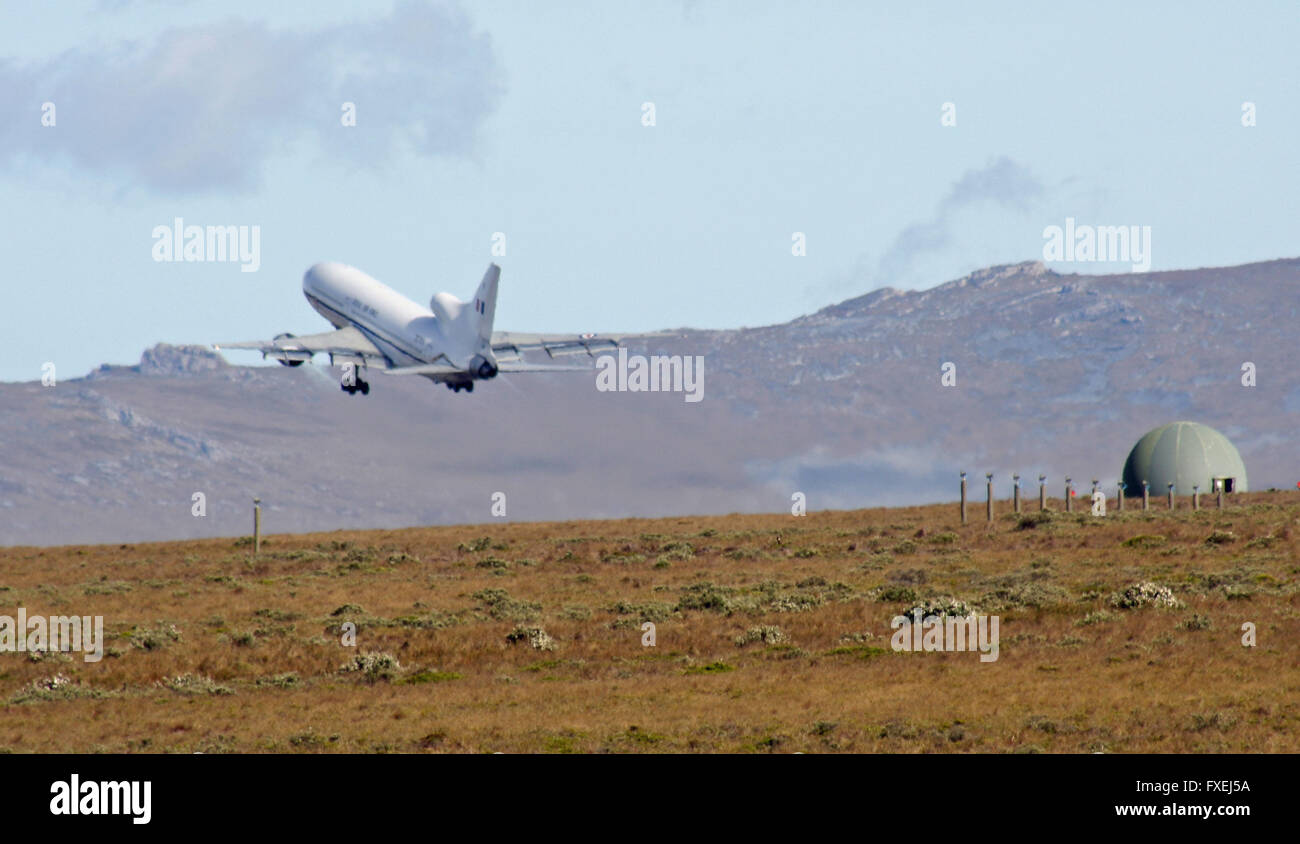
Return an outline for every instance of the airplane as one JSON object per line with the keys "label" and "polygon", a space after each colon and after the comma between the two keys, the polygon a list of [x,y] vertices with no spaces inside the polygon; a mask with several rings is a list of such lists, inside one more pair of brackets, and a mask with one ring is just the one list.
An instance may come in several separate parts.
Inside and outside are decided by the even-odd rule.
{"label": "airplane", "polygon": [[493,379],[497,374],[587,370],[591,367],[534,363],[524,360],[524,352],[539,350],[553,358],[619,347],[620,338],[591,335],[550,335],[493,331],[500,267],[490,264],[471,302],[463,302],[448,292],[435,293],[427,309],[356,268],[341,263],[325,262],[312,265],[303,276],[303,292],[311,306],[335,327],[334,331],[304,336],[282,333],[268,342],[214,344],[213,349],[254,349],[286,366],[297,367],[319,354],[328,354],[331,364],[345,367],[340,389],[350,394],[369,395],[370,384],[359,376],[356,370],[374,368],[390,375],[419,375],[444,384],[454,392],[472,392],[476,381]]}

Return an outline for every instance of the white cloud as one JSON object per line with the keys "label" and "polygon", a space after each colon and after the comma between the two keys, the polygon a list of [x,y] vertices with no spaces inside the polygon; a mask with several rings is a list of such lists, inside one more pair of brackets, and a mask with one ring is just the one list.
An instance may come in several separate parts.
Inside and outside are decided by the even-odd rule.
{"label": "white cloud", "polygon": [[[501,98],[500,72],[487,35],[475,32],[467,16],[456,6],[406,2],[382,19],[303,32],[277,31],[262,23],[236,20],[165,31],[149,43],[127,42],[104,50],[74,49],[45,63],[21,65],[0,59],[0,112],[12,117],[0,125],[0,161],[16,168],[30,160],[64,164],[91,177],[172,194],[211,191],[248,191],[258,186],[268,159],[307,135],[328,155],[380,166],[404,152],[422,156],[463,156],[472,152],[483,123]],[[358,118],[355,129],[340,126],[341,105],[355,102]],[[41,104],[48,101],[57,107],[57,127],[40,126]]]}

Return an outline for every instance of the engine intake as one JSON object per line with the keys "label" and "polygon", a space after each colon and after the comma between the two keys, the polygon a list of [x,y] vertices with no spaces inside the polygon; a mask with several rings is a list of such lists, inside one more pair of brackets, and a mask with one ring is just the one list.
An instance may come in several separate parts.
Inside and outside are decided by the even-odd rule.
{"label": "engine intake", "polygon": [[[276,360],[283,366],[293,367],[300,366],[305,362],[301,359],[290,359],[285,356],[281,356]],[[287,332],[274,336],[273,342],[279,341],[283,339],[293,339],[295,335]]]}

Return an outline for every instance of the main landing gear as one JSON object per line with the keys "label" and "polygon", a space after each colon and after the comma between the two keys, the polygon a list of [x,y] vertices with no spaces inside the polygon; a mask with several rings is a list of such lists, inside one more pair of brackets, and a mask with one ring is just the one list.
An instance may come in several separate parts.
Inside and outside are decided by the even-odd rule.
{"label": "main landing gear", "polygon": [[474,386],[474,381],[460,382],[447,381],[446,386],[454,392],[458,392],[463,389],[467,392],[473,392]]}
{"label": "main landing gear", "polygon": [[368,395],[370,388],[369,382],[357,378],[353,384],[341,383],[341,390],[351,395],[354,395],[359,392],[364,395]]}

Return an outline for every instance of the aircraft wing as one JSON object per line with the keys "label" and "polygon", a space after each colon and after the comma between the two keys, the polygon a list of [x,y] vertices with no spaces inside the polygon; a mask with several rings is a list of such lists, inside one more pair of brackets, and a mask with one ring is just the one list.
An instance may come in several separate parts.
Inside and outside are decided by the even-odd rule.
{"label": "aircraft wing", "polygon": [[519,361],[506,361],[499,363],[499,372],[504,373],[553,372],[570,371],[594,371],[593,367],[588,365],[540,364],[536,364]]}
{"label": "aircraft wing", "polygon": [[286,363],[309,361],[316,354],[329,354],[332,363],[355,363],[387,369],[389,362],[380,351],[356,326],[349,326],[338,330],[310,335],[296,336],[287,334],[281,335],[268,342],[251,342],[214,344],[214,349],[248,349],[260,351],[265,358],[269,357]]}
{"label": "aircraft wing", "polygon": [[[446,376],[462,376],[466,374],[464,369],[446,364],[432,363],[389,368],[383,371],[388,375],[421,375],[440,380]],[[587,365],[537,364],[511,360],[499,363],[499,373],[557,372],[564,371],[592,371],[592,367]]]}
{"label": "aircraft wing", "polygon": [[420,375],[436,377],[441,376],[466,375],[466,371],[462,368],[446,364],[430,363],[403,366],[386,369],[384,374],[391,375]]}
{"label": "aircraft wing", "polygon": [[597,352],[618,349],[621,337],[593,334],[568,335],[513,332],[494,332],[491,339],[492,349],[498,360],[503,362],[518,360],[524,352],[538,350],[545,351],[550,358],[581,354],[593,355]]}

